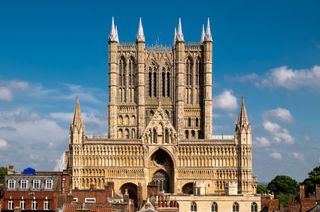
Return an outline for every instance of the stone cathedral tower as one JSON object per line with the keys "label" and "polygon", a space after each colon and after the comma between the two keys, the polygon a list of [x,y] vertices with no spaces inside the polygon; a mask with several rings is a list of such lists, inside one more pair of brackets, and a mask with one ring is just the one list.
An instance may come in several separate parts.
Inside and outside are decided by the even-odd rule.
{"label": "stone cathedral tower", "polygon": [[70,129],[69,170],[72,176],[72,189],[103,188],[107,182],[114,182],[115,192],[123,192],[127,189],[139,208],[140,203],[153,195],[162,194],[178,200],[180,211],[189,211],[198,200],[203,202],[203,211],[208,211],[207,207],[213,207],[213,201],[220,208],[232,208],[236,202],[241,211],[250,211],[250,207],[259,207],[260,200],[255,194],[256,182],[252,174],[251,137],[251,129],[243,99],[234,135],[230,136],[213,135],[212,120],[213,101],[212,96],[212,54],[213,44],[209,18],[205,31],[202,25],[202,33],[200,42],[193,44],[186,44],[183,33],[181,20],[179,17],[178,28],[174,32],[174,38],[172,47],[167,47],[160,45],[146,46],[142,22],[140,18],[135,43],[123,44],[119,42],[117,27],[113,18],[108,42],[109,83],[108,124],[108,137],[102,137],[85,135],[85,128],[81,116],[79,101],[77,100],[73,119]]}

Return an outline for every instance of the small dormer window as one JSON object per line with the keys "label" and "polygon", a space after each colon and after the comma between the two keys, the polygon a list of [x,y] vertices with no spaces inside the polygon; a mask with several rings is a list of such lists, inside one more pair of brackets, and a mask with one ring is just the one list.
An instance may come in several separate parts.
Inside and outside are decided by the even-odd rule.
{"label": "small dormer window", "polygon": [[15,187],[15,180],[11,179],[9,179],[8,182],[8,189],[14,189]]}
{"label": "small dormer window", "polygon": [[36,190],[40,189],[41,181],[39,180],[33,180],[33,189],[38,189]]}

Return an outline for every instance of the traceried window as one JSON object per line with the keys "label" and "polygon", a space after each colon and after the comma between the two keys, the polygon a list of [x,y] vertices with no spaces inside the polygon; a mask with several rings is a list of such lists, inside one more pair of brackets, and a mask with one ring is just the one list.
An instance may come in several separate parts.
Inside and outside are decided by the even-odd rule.
{"label": "traceried window", "polygon": [[23,189],[27,189],[28,187],[28,180],[26,180],[22,179],[20,182],[20,188]]}
{"label": "traceried window", "polygon": [[40,189],[41,181],[39,180],[33,180],[33,189],[38,189],[36,190]]}
{"label": "traceried window", "polygon": [[195,97],[196,99],[195,100],[197,104],[200,102],[200,94],[199,96],[200,88],[200,78],[201,64],[201,60],[202,59],[198,58],[195,63],[195,89],[194,87]]}
{"label": "traceried window", "polygon": [[49,179],[48,179],[46,180],[45,181],[45,189],[52,189],[53,185],[53,180]]}
{"label": "traceried window", "polygon": [[216,202],[213,202],[211,208],[211,212],[218,212],[218,206]]}
{"label": "traceried window", "polygon": [[165,87],[166,89],[165,83],[166,85],[166,78],[165,80],[166,77],[165,72],[162,72],[162,96],[165,97],[166,96],[166,92]]}
{"label": "traceried window", "polygon": [[191,104],[192,102],[192,81],[193,75],[192,70],[193,70],[192,66],[193,66],[191,58],[188,58],[186,62],[186,102],[187,104]]}
{"label": "traceried window", "polygon": [[149,73],[149,96],[152,97],[152,74],[151,70],[152,70],[150,66]]}
{"label": "traceried window", "polygon": [[121,102],[125,102],[126,96],[125,98],[126,94],[125,92],[126,76],[126,71],[125,58],[121,58],[119,62],[119,80],[120,96],[120,100]]}
{"label": "traceried window", "polygon": [[236,202],[234,202],[233,207],[233,212],[239,212],[239,204]]}
{"label": "traceried window", "polygon": [[15,187],[15,180],[11,179],[9,179],[8,182],[8,189],[14,189]]}
{"label": "traceried window", "polygon": [[193,212],[197,212],[197,204],[194,202],[191,203],[190,211]]}
{"label": "traceried window", "polygon": [[167,192],[169,191],[169,178],[167,174],[167,172],[166,174],[163,170],[159,170],[161,171],[158,171],[154,174],[153,179],[153,183],[158,186],[158,191],[162,191]]}
{"label": "traceried window", "polygon": [[129,80],[128,78],[129,82],[129,102],[134,102],[134,96],[135,80],[135,72],[134,59],[132,56],[129,61]]}
{"label": "traceried window", "polygon": [[[154,91],[153,96],[156,97],[157,97],[157,74],[155,71],[153,74],[154,76],[153,83],[154,81],[153,85],[154,83],[153,88]],[[155,70],[156,72],[156,69]]]}
{"label": "traceried window", "polygon": [[170,97],[171,96],[170,93],[171,92],[170,89],[171,89],[170,82],[170,74],[171,73],[167,72],[167,96]]}
{"label": "traceried window", "polygon": [[251,205],[251,212],[258,212],[258,206],[256,202],[253,202]]}

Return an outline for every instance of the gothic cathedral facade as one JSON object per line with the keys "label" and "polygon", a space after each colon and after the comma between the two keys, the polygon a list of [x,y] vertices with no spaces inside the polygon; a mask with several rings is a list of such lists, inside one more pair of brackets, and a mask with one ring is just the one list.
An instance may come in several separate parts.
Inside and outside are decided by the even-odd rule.
{"label": "gothic cathedral facade", "polygon": [[112,25],[108,41],[109,87],[108,118],[108,137],[86,136],[79,103],[77,99],[73,120],[70,129],[70,144],[68,154],[68,168],[72,176],[72,189],[88,189],[93,186],[97,189],[102,189],[107,182],[114,182],[115,192],[122,192],[126,189],[135,201],[147,200],[155,192],[169,194],[179,202],[181,208],[185,206],[188,210],[181,209],[180,211],[190,211],[189,205],[194,201],[200,198],[207,199],[209,205],[214,199],[219,205],[219,200],[228,201],[228,196],[233,205],[235,199],[240,198],[239,202],[250,199],[246,208],[239,211],[249,211],[253,201],[260,206],[260,200],[256,194],[256,181],[252,174],[252,140],[251,129],[243,99],[233,136],[221,136],[213,134],[212,119],[213,104],[212,91],[212,53],[213,45],[209,19],[205,31],[202,27],[201,42],[194,44],[186,44],[182,30],[181,19],[174,34],[174,41],[172,47],[158,45],[146,47],[142,23],[140,18],[135,44],[123,44],[119,42],[117,27],[112,18]]}

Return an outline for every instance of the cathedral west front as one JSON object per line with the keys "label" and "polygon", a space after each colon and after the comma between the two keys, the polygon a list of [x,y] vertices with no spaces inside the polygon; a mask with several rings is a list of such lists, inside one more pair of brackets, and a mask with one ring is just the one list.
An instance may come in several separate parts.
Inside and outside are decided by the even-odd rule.
{"label": "cathedral west front", "polygon": [[252,134],[243,97],[239,114],[236,123],[234,134],[230,136],[215,135],[212,125],[214,103],[212,92],[212,82],[213,42],[209,19],[199,42],[191,44],[185,43],[181,20],[180,18],[175,32],[172,46],[168,47],[160,45],[146,46],[141,18],[139,22],[135,43],[120,43],[117,28],[113,19],[108,40],[108,88],[109,93],[108,108],[108,135],[104,137],[86,135],[79,104],[77,99],[73,120],[70,127],[70,142],[68,154],[68,169],[71,175],[71,183],[72,189],[86,190],[92,188],[103,189],[107,182],[112,182],[116,192],[121,193],[128,192],[130,197],[134,200],[138,210],[143,202],[151,201],[152,197],[160,194],[177,201],[179,205],[179,211],[250,211],[255,212],[260,209],[260,196],[256,195],[256,179],[252,175]]}

